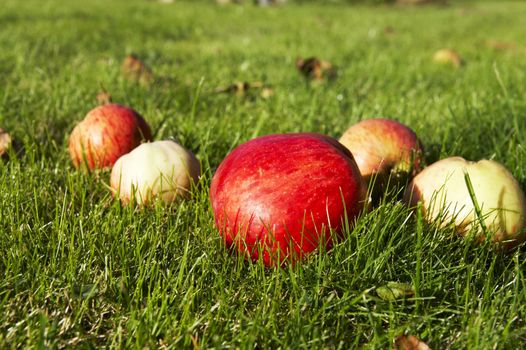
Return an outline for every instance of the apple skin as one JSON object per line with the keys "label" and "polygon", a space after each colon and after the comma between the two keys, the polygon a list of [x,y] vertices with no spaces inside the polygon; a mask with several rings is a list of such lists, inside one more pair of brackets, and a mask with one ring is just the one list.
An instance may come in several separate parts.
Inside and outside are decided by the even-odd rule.
{"label": "apple skin", "polygon": [[114,192],[124,204],[134,201],[139,205],[147,205],[157,197],[166,203],[175,201],[179,197],[186,197],[192,183],[197,181],[200,174],[200,165],[194,154],[174,141],[165,140],[148,143],[144,143],[137,147],[129,153],[124,155],[117,160],[112,169],[110,180],[110,185]]}
{"label": "apple skin", "polygon": [[338,141],[350,150],[366,182],[374,181],[373,195],[380,195],[388,181],[392,182],[402,182],[406,183],[407,179],[413,176],[420,171],[423,150],[415,132],[405,125],[394,120],[381,118],[364,120],[350,127]]}
{"label": "apple skin", "polygon": [[86,167],[91,170],[110,167],[114,165],[118,158],[140,145],[142,141],[148,141],[152,138],[150,128],[146,122],[137,112],[130,108],[116,104],[107,104],[92,109],[86,116],[73,130],[70,136],[69,143],[69,150],[72,161],[76,168],[82,167]]}
{"label": "apple skin", "polygon": [[270,135],[256,138],[237,147],[221,163],[212,180],[210,194],[216,225],[227,246],[235,246],[241,253],[255,261],[261,257],[265,265],[274,266],[297,262],[307,254],[322,246],[328,249],[333,245],[330,228],[340,235],[343,225],[343,220],[346,215],[350,224],[364,207],[366,187],[351,153],[333,138],[311,133]]}
{"label": "apple skin", "polygon": [[9,133],[8,133],[0,127],[0,158],[8,157],[7,156],[7,154],[9,150],[12,146],[12,139]]}
{"label": "apple skin", "polygon": [[462,60],[459,54],[455,51],[451,49],[443,49],[436,51],[433,56],[433,61],[436,63],[446,65],[450,65],[456,68],[459,68],[462,64]]}
{"label": "apple skin", "polygon": [[405,202],[412,206],[421,201],[426,219],[432,221],[440,219],[440,227],[446,227],[453,221],[457,232],[464,236],[474,229],[478,240],[484,240],[484,235],[465,181],[465,171],[469,175],[473,188],[476,200],[481,210],[484,225],[491,234],[492,242],[499,242],[506,248],[512,248],[526,239],[526,198],[518,182],[508,170],[498,162],[490,160],[482,160],[478,162],[470,162],[460,157],[451,157],[439,161],[426,168],[412,180],[406,191],[404,198]]}

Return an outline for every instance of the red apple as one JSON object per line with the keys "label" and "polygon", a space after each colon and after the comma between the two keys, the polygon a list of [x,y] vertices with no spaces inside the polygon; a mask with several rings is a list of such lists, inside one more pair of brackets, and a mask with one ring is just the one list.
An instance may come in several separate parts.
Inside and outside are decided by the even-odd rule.
{"label": "red apple", "polygon": [[198,180],[200,172],[200,164],[192,153],[173,141],[166,140],[142,144],[130,152],[119,158],[112,169],[110,181],[111,187],[123,203],[128,203],[133,200],[139,205],[149,204],[156,197],[167,203],[174,201],[179,197],[187,195],[192,183]]}
{"label": "red apple", "polygon": [[263,136],[249,141],[239,146],[228,155],[220,165],[212,180],[210,194],[216,225],[226,244],[235,247],[242,253],[254,260],[261,258],[267,266],[280,265],[286,261],[296,261],[321,246],[330,249],[332,242],[331,229],[340,234],[346,217],[351,224],[363,207],[366,187],[351,153],[334,139],[324,135],[301,133]]}
{"label": "red apple", "polygon": [[118,158],[127,153],[139,145],[142,141],[151,139],[151,132],[149,126],[145,121],[137,112],[130,108],[116,104],[108,104],[94,108],[88,113],[83,121],[76,125],[69,139],[69,150],[71,158],[75,167],[86,166],[91,169],[110,167],[116,162]]}
{"label": "red apple", "polygon": [[[422,154],[422,147],[414,131],[402,123],[388,119],[377,118],[362,121],[350,127],[341,137],[339,141],[351,151],[363,177],[368,182],[374,181],[374,192],[378,192],[384,188],[388,181],[395,182],[402,182],[415,175],[420,169]],[[372,193],[379,196],[379,193]]]}
{"label": "red apple", "polygon": [[[469,162],[460,157],[451,157],[437,162],[426,168],[412,180],[405,194],[405,201],[413,206],[421,201],[425,216],[430,222],[438,220],[441,226],[445,227],[452,223],[457,231],[463,235],[473,231],[480,240],[485,239],[483,226],[491,237],[492,241],[503,243],[505,247],[510,248],[526,240],[526,198],[518,182],[507,169],[496,161],[484,160],[477,162]],[[471,194],[465,174],[467,174],[473,190]]]}

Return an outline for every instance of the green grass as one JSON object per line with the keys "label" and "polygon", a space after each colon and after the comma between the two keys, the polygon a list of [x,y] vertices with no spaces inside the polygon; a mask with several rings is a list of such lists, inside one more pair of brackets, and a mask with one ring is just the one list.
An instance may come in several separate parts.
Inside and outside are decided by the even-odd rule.
{"label": "green grass", "polygon": [[[526,3],[487,2],[447,7],[357,7],[308,5],[266,9],[185,2],[167,5],[152,1],[71,1],[3,0],[0,13],[0,124],[25,146],[25,155],[0,165],[0,276],[0,348],[120,348],[193,347],[210,348],[390,348],[394,337],[406,331],[428,342],[432,348],[515,349],[526,345],[526,252],[523,248],[506,255],[488,246],[476,246],[451,232],[425,223],[400,203],[389,199],[361,219],[330,252],[312,255],[303,265],[271,270],[233,256],[225,249],[214,225],[208,195],[209,182],[218,164],[233,147],[256,136],[272,133],[310,131],[338,137],[349,125],[364,118],[383,116],[397,119],[413,127],[426,147],[426,163],[455,154],[471,159],[492,158],[506,165],[523,186],[526,182],[526,43]],[[103,86],[117,102],[135,107],[148,121],[159,139],[174,138],[197,154],[205,172],[190,201],[146,209],[122,208],[107,191],[109,173],[87,174],[73,170],[67,150],[67,138],[74,125],[96,104],[95,95]],[[294,69],[295,57],[315,55],[331,61],[340,68],[338,80],[316,85],[307,84]],[[212,89],[238,80],[263,81],[272,85],[275,95],[268,100],[211,94]],[[120,65],[126,54],[136,52],[160,78],[151,86],[139,86],[120,77]],[[415,297],[395,302],[381,301],[373,289],[392,281],[412,284],[417,291]],[[444,47],[455,48],[467,63],[458,70],[429,63],[434,51]],[[487,39],[517,44],[516,50],[496,51],[486,46]],[[383,33],[386,26],[394,27],[394,34]]]}

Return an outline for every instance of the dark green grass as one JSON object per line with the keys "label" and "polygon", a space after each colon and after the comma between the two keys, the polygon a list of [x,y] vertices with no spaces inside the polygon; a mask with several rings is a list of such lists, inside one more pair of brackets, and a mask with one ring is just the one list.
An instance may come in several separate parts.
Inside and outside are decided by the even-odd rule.
{"label": "dark green grass", "polygon": [[[266,269],[260,264],[249,264],[227,252],[214,226],[207,189],[215,168],[231,148],[255,136],[281,132],[317,131],[337,138],[351,124],[363,118],[386,116],[405,122],[415,130],[426,147],[426,163],[455,154],[471,159],[493,158],[505,164],[524,186],[526,182],[526,42],[526,4],[500,2],[425,8],[322,6],[311,5],[264,9],[185,2],[166,5],[151,1],[3,1],[0,11],[0,124],[25,146],[25,154],[0,166],[0,275],[0,348],[192,347],[192,340],[203,348],[389,348],[396,336],[406,331],[423,339],[434,348],[520,348],[526,344],[526,252],[522,248],[508,255],[461,239],[452,232],[424,223],[395,200],[387,200],[345,232],[346,239],[328,252],[312,256],[303,264],[282,269]],[[107,191],[109,173],[85,174],[72,169],[67,151],[67,138],[74,125],[95,105],[95,95],[102,87],[111,93],[115,101],[135,107],[147,120],[160,138],[174,138],[197,154],[205,172],[190,201],[147,209],[122,208]],[[333,82],[309,86],[294,69],[295,57],[313,55],[329,60],[339,67],[339,77]],[[263,81],[273,86],[276,95],[268,100],[211,94],[212,89],[238,80]],[[139,54],[159,78],[155,84],[143,87],[120,78],[120,62],[130,52]],[[392,303],[380,300],[373,289],[390,281],[410,283],[416,288],[416,297]],[[458,70],[429,63],[434,51],[444,47],[455,48],[467,63]],[[515,50],[496,51],[486,46],[487,39],[516,44]],[[394,34],[383,33],[386,26],[394,27]]]}

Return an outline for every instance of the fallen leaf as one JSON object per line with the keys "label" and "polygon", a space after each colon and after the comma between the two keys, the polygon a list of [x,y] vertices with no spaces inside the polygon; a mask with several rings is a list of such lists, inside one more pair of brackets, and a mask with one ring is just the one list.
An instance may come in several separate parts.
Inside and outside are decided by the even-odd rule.
{"label": "fallen leaf", "polygon": [[436,51],[433,57],[433,61],[440,64],[447,64],[451,65],[456,68],[459,68],[463,63],[463,62],[459,54],[455,51],[451,49],[443,49]]}
{"label": "fallen leaf", "polygon": [[518,48],[515,44],[503,42],[495,40],[487,40],[486,42],[486,46],[495,50],[502,51],[511,50],[515,50]]}
{"label": "fallen leaf", "polygon": [[201,350],[201,346],[200,348],[197,338],[191,334],[190,335],[191,340],[194,350]]}
{"label": "fallen leaf", "polygon": [[111,95],[107,92],[103,90],[97,94],[96,98],[99,105],[103,105],[112,103],[112,99]]}
{"label": "fallen leaf", "polygon": [[214,90],[215,93],[230,93],[235,94],[240,97],[244,96],[246,94],[250,92],[248,91],[260,90],[260,96],[263,98],[268,98],[274,94],[273,90],[269,87],[264,85],[262,82],[257,81],[255,82],[236,82],[230,85],[222,87],[219,87]]}
{"label": "fallen leaf", "polygon": [[394,34],[396,30],[395,29],[394,27],[390,26],[386,26],[384,29],[384,33],[387,34]]}
{"label": "fallen leaf", "polygon": [[394,350],[431,350],[431,348],[425,343],[416,337],[411,335],[405,336],[407,335],[400,335],[395,339],[394,344]]}
{"label": "fallen leaf", "polygon": [[274,94],[274,90],[268,87],[264,87],[261,91],[260,96],[265,99],[267,99],[273,96]]}
{"label": "fallen leaf", "polygon": [[12,139],[9,133],[8,133],[4,130],[0,128],[0,157],[2,157],[7,154],[8,149],[11,147],[12,143]]}
{"label": "fallen leaf", "polygon": [[122,74],[126,79],[144,84],[152,83],[154,77],[151,69],[135,55],[131,54],[126,57],[122,65],[121,70]]}
{"label": "fallen leaf", "polygon": [[396,4],[401,5],[425,5],[438,4],[443,5],[447,4],[447,1],[445,0],[397,0],[396,3]]}
{"label": "fallen leaf", "polygon": [[325,78],[334,78],[336,72],[333,66],[329,61],[321,60],[315,57],[310,57],[305,59],[301,58],[297,58],[296,63],[296,67],[299,71],[302,74],[308,79],[317,80],[321,80]]}
{"label": "fallen leaf", "polygon": [[216,3],[220,5],[235,4],[242,4],[243,2],[243,0],[216,0]]}
{"label": "fallen leaf", "polygon": [[395,282],[388,282],[386,285],[376,288],[376,292],[381,299],[388,301],[395,301],[402,298],[411,297],[415,295],[415,291],[413,286],[411,284]]}

